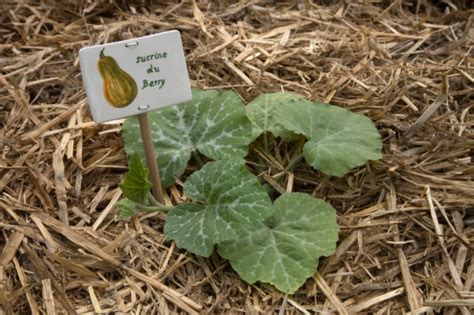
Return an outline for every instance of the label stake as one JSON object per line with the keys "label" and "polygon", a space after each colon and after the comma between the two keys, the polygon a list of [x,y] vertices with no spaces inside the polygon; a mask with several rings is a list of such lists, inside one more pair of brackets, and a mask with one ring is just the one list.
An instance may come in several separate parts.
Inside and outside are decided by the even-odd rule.
{"label": "label stake", "polygon": [[160,176],[154,149],[148,117],[148,113],[142,113],[137,115],[139,120],[139,122],[146,160],[149,171],[149,178],[153,185],[152,190],[154,198],[162,204],[164,205],[164,200],[163,196]]}

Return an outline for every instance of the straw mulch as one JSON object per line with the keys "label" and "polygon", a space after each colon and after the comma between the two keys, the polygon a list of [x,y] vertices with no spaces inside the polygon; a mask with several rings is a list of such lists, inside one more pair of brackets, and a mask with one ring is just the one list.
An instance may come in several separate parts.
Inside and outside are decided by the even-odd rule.
{"label": "straw mulch", "polygon": [[[400,314],[405,313],[470,314],[474,306],[474,214],[473,114],[474,72],[474,11],[468,7],[470,1],[293,1],[273,3],[259,0],[238,2],[216,1],[183,2],[162,1],[158,4],[144,2],[44,1],[3,2],[0,9],[0,229],[0,314],[113,313],[154,314],[183,313],[244,314],[268,314],[280,311],[287,314],[340,313]],[[370,163],[341,178],[327,177],[301,164],[278,188],[307,192],[326,199],[337,209],[341,233],[336,253],[321,262],[318,272],[297,293],[287,298],[266,284],[246,285],[224,260],[215,255],[206,260],[176,248],[162,233],[164,214],[142,214],[124,222],[116,219],[115,205],[122,195],[118,187],[128,166],[118,123],[96,126],[91,120],[79,70],[78,51],[81,47],[169,30],[181,30],[192,85],[202,88],[233,88],[246,102],[265,91],[296,91],[311,99],[319,99],[369,116],[376,124],[383,138],[383,160]],[[290,159],[284,146],[274,146],[271,152],[254,151],[251,161],[268,164],[269,170],[261,179],[269,181]],[[168,189],[169,203],[182,202],[181,185]]]}

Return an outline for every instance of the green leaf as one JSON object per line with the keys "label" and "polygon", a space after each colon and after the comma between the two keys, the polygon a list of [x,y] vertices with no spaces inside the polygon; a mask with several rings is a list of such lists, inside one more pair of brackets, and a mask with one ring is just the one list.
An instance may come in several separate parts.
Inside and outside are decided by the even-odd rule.
{"label": "green leaf", "polygon": [[381,158],[381,137],[371,120],[366,116],[353,113],[343,108],[322,103],[312,103],[302,100],[292,100],[276,108],[275,119],[286,128],[296,133],[306,136],[308,140],[303,149],[305,159],[310,165],[328,175],[342,176],[355,167],[363,165],[369,160],[376,160]]}
{"label": "green leaf", "polygon": [[116,205],[118,212],[118,218],[121,219],[125,219],[129,217],[138,212],[137,206],[136,203],[129,199],[125,198],[117,202]]}
{"label": "green leaf", "polygon": [[263,133],[266,132],[271,132],[276,137],[280,137],[286,139],[291,138],[294,134],[275,120],[275,108],[291,100],[300,100],[304,97],[296,93],[284,92],[280,92],[278,93],[274,93],[262,94],[256,98],[246,106],[247,115],[252,124],[252,138],[255,139]]}
{"label": "green leaf", "polygon": [[169,212],[164,230],[167,237],[176,241],[177,245],[199,255],[207,257],[212,253],[214,245],[220,242],[239,238],[250,230],[256,223],[265,219],[271,211],[271,202],[267,194],[258,182],[257,178],[246,169],[242,159],[232,159],[212,162],[207,163],[202,169],[192,174],[184,184],[184,192],[193,202],[178,205]]}
{"label": "green leaf", "polygon": [[131,155],[129,162],[129,170],[126,176],[124,182],[120,186],[121,189],[125,196],[131,200],[140,203],[146,203],[147,201],[149,192],[152,187],[151,183],[148,179],[148,170],[141,161],[140,156],[136,153]]}
{"label": "green leaf", "polygon": [[[215,160],[232,158],[236,157],[241,158],[247,154],[248,146],[251,141],[251,125],[245,114],[245,108],[238,95],[230,91],[209,91],[193,90],[193,99],[188,102],[149,113],[151,124],[152,134],[163,186],[168,187],[174,183],[175,177],[179,177],[184,171],[194,149],[210,158]],[[144,154],[138,122],[134,116],[126,120],[122,129],[126,151],[129,155],[137,151],[143,158]]]}
{"label": "green leaf", "polygon": [[327,203],[303,193],[285,193],[276,200],[273,206],[273,213],[267,220],[237,240],[225,242],[218,246],[218,251],[221,256],[228,259],[233,267],[246,282],[251,283],[258,281],[270,283],[280,290],[287,293],[293,293],[304,284],[307,278],[312,276],[317,268],[319,256],[329,256],[335,251],[338,234],[338,226],[336,220],[336,211]]}

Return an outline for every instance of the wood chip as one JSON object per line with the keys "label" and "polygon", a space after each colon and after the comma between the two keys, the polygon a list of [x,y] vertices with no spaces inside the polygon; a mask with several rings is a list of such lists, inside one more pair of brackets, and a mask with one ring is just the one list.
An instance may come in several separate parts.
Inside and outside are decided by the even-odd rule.
{"label": "wood chip", "polygon": [[376,296],[368,299],[350,308],[350,312],[351,314],[355,314],[367,309],[375,305],[400,295],[404,292],[404,288],[400,288],[393,290],[381,295]]}
{"label": "wood chip", "polygon": [[350,314],[349,312],[344,305],[337,296],[338,295],[334,294],[324,279],[319,273],[320,272],[316,272],[314,279],[319,288],[321,289],[324,294],[328,299],[339,314]]}
{"label": "wood chip", "polygon": [[422,306],[423,302],[421,298],[420,294],[417,289],[414,281],[411,275],[408,263],[402,249],[398,247],[397,252],[403,281],[406,294],[410,308],[411,312],[414,313]]}
{"label": "wood chip", "polygon": [[42,283],[42,293],[44,309],[46,310],[46,314],[49,315],[54,315],[56,314],[56,310],[55,306],[53,293],[51,285],[51,280],[49,279],[44,279],[40,282]]}
{"label": "wood chip", "polygon": [[24,237],[24,234],[20,232],[15,232],[11,234],[2,250],[0,258],[0,263],[3,267],[7,267],[11,260],[15,255]]}

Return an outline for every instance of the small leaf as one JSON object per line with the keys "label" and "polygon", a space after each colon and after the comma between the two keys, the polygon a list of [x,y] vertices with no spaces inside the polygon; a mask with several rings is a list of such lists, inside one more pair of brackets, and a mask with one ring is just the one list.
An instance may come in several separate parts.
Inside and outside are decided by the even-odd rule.
{"label": "small leaf", "polygon": [[138,212],[136,205],[136,203],[129,199],[125,198],[123,199],[122,199],[116,203],[116,206],[118,210],[118,218],[121,219],[125,219],[129,217]]}
{"label": "small leaf", "polygon": [[121,189],[125,196],[131,200],[140,203],[146,203],[148,198],[148,194],[152,186],[151,182],[148,179],[148,170],[143,164],[141,160],[139,155],[135,153],[131,155],[129,162],[129,170],[124,181],[120,186]]}
{"label": "small leaf", "polygon": [[251,283],[258,281],[270,283],[280,290],[287,293],[293,293],[304,284],[307,278],[313,275],[317,267],[319,256],[330,256],[335,249],[338,236],[338,226],[336,220],[336,211],[327,203],[303,193],[285,193],[276,200],[273,206],[273,213],[268,219],[237,240],[225,242],[218,246],[218,251],[221,256],[229,259],[232,266],[246,282]]}
{"label": "small leaf", "polygon": [[276,137],[280,137],[286,139],[291,138],[294,134],[275,120],[275,108],[291,100],[303,99],[303,96],[295,93],[285,92],[281,92],[277,93],[261,94],[246,106],[247,115],[252,124],[252,138],[255,139],[263,133],[266,132],[271,132]]}
{"label": "small leaf", "polygon": [[175,207],[169,212],[164,230],[167,237],[176,241],[177,245],[199,255],[208,257],[212,252],[214,245],[220,242],[239,238],[258,222],[267,217],[271,210],[271,202],[268,196],[255,177],[245,168],[244,161],[239,159],[232,159],[207,163],[202,169],[192,174],[184,184],[184,192],[186,196],[192,199],[192,203],[181,204]]}
{"label": "small leaf", "polygon": [[[209,91],[193,90],[193,99],[188,102],[149,113],[153,139],[157,156],[163,186],[167,187],[172,185],[177,177],[181,175],[185,169],[193,151],[197,150],[209,158],[214,160],[238,157],[242,158],[247,154],[248,146],[251,141],[251,125],[245,114],[245,108],[238,95],[230,91]],[[138,121],[134,116],[126,120],[122,129],[126,151],[129,155],[136,151],[144,158],[143,148]]]}
{"label": "small leaf", "polygon": [[308,140],[303,149],[305,159],[310,165],[328,175],[342,176],[355,167],[363,165],[369,160],[376,160],[381,158],[381,137],[371,120],[366,116],[353,113],[343,108],[322,103],[313,103],[303,100],[293,100],[276,108],[275,119],[286,128],[296,133],[306,136]]}

